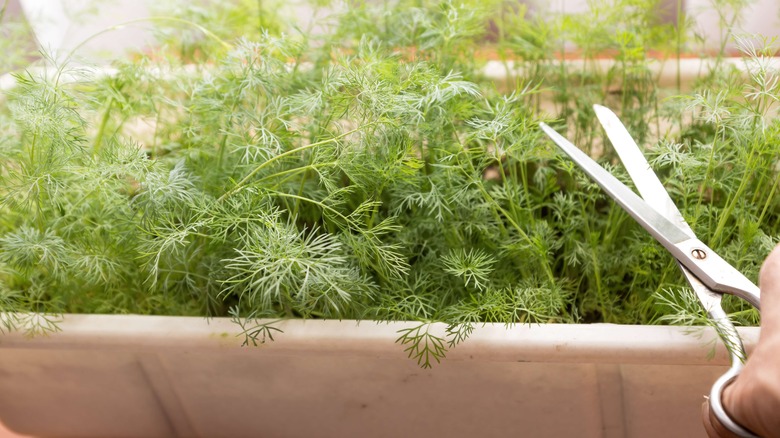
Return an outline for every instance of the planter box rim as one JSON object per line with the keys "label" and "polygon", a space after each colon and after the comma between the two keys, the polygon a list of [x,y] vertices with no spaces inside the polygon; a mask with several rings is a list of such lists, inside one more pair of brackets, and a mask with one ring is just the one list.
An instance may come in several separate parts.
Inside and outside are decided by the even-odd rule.
{"label": "planter box rim", "polygon": [[[28,348],[33,349],[61,349],[164,351],[172,349],[205,350],[229,354],[344,354],[360,356],[373,355],[403,357],[405,347],[398,344],[399,330],[424,324],[416,321],[334,320],[297,319],[279,320],[259,320],[281,330],[274,338],[256,347],[242,347],[243,337],[240,327],[228,318],[130,315],[103,315],[65,314],[58,326],[62,331],[31,337],[17,331],[0,335],[0,349]],[[711,327],[690,327],[651,325],[583,324],[516,324],[509,327],[500,323],[477,324],[470,338],[449,350],[444,361],[458,360],[665,364],[700,364],[723,365],[728,363],[727,352]],[[756,344],[760,327],[740,327],[739,331],[749,351]],[[432,323],[431,333],[444,338],[445,323]],[[714,346],[715,356],[710,358]]]}

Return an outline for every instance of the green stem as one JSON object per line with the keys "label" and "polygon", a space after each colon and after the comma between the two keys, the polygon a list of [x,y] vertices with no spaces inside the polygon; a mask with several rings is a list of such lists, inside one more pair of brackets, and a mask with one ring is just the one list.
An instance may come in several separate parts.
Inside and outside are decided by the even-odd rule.
{"label": "green stem", "polygon": [[159,157],[158,146],[159,129],[162,123],[162,119],[163,107],[161,103],[160,106],[156,111],[156,116],[152,142],[151,149],[152,158],[155,159]]}
{"label": "green stem", "polygon": [[[229,133],[233,131],[233,118],[239,103],[239,98],[234,98],[230,108],[224,128],[224,132],[220,144],[217,165],[217,169],[221,170],[224,160],[224,156],[226,153],[227,142]],[[235,96],[240,96],[246,86],[242,83],[235,92]],[[258,99],[260,95],[258,92]],[[260,87],[261,91],[262,87]]]}
{"label": "green stem", "polygon": [[[368,230],[372,229],[375,221],[379,214],[380,203],[376,203],[372,209],[371,215],[369,217],[366,224]],[[381,199],[381,195],[385,187],[385,183],[383,183],[377,190],[375,194],[374,199]]]}
{"label": "green stem", "polygon": [[273,190],[268,190],[268,192],[272,193],[277,196],[284,198],[290,198],[302,201],[316,205],[324,210],[326,210],[332,213],[349,225],[350,221],[349,219],[337,210],[319,201],[309,198],[302,196],[295,195]]}
{"label": "green stem", "polygon": [[761,224],[770,206],[774,200],[774,195],[777,189],[780,182],[780,174],[778,174],[767,197],[757,222]]}
{"label": "green stem", "polygon": [[496,157],[496,164],[498,168],[502,184],[505,188],[509,196],[509,207],[514,215],[518,215],[516,204],[513,202],[515,193],[514,188],[511,184],[507,177],[507,175],[500,157]]}
{"label": "green stem", "polygon": [[[711,238],[711,244],[714,248],[720,241],[727,222],[731,218],[732,214],[746,189],[751,178],[747,174],[744,177],[740,179],[740,184],[736,192],[730,196],[725,209],[721,213],[714,233]],[[751,155],[748,159],[746,165],[746,169],[755,169],[754,160],[755,155],[751,152]]]}
{"label": "green stem", "polygon": [[37,132],[35,135],[34,133],[31,142],[29,156],[30,162],[30,166],[33,166],[36,162],[35,158],[36,150],[37,136]]}
{"label": "green stem", "polygon": [[[496,215],[500,211],[503,216],[518,233],[532,248],[539,249],[536,244],[524,230],[519,225],[512,217],[511,213],[507,211],[496,202],[483,187],[482,184],[478,184],[479,189],[485,198],[495,210],[494,211]],[[555,284],[555,278],[546,254],[539,253],[541,263],[547,277],[551,284]],[[499,223],[501,228],[504,229],[504,234],[507,234],[502,224],[498,216]]]}
{"label": "green stem", "polygon": [[278,155],[264,162],[258,166],[243,178],[231,189],[218,198],[216,202],[221,202],[228,197],[234,194],[238,191],[253,177],[262,169],[277,161],[300,152],[330,143],[332,143],[361,130],[368,126],[376,124],[378,122],[371,122],[367,124],[331,138],[299,147]]}
{"label": "green stem", "polygon": [[[300,182],[298,192],[298,196],[302,196],[304,192],[309,168],[311,168],[313,159],[315,158],[310,155],[309,158],[309,163],[305,166],[304,166],[307,170],[305,170]],[[297,199],[294,204],[292,213],[292,217],[297,217],[300,206],[300,203]]]}
{"label": "green stem", "polygon": [[228,135],[231,132],[232,118],[233,111],[231,111],[228,116],[224,132],[222,138],[220,142],[218,154],[217,161],[216,165],[217,169],[221,171],[223,166],[224,158],[226,152]]}
{"label": "green stem", "polygon": [[719,133],[723,137],[723,141],[725,141],[725,129],[718,123],[716,127],[716,133],[713,140],[707,167],[697,201],[696,212],[696,218],[698,219],[704,195],[710,180],[711,174],[714,168],[715,160],[715,153],[718,142],[718,137]]}
{"label": "green stem", "polygon": [[99,128],[94,140],[92,151],[92,156],[96,157],[100,149],[106,126],[110,118],[112,108],[114,101],[114,97],[109,97],[106,106]]}
{"label": "green stem", "polygon": [[259,179],[258,182],[282,176],[290,176],[296,173],[308,171],[323,167],[334,166],[339,163],[336,161],[331,161],[331,162],[312,164],[295,168],[289,169],[265,176]]}
{"label": "green stem", "polygon": [[[599,245],[599,242],[594,241],[595,235],[591,230],[589,221],[584,221],[585,229],[590,249],[591,260],[593,267],[594,282],[596,287],[596,295],[598,299],[603,318],[605,322],[611,322],[612,318],[612,315],[608,308],[602,285],[602,281],[599,262],[600,257],[596,250],[597,245]],[[582,217],[588,217],[585,202],[581,202],[581,207]]]}
{"label": "green stem", "polygon": [[[308,173],[307,169],[304,173],[303,177],[301,179],[297,195],[302,198],[305,190],[306,176]],[[296,199],[293,208],[292,215],[293,219],[297,217],[300,206],[300,201]],[[304,166],[308,168],[310,166]]]}

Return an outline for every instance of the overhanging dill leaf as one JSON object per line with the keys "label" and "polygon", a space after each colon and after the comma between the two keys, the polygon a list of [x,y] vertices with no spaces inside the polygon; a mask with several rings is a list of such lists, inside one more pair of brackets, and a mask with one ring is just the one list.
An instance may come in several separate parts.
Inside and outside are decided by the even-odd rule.
{"label": "overhanging dill leaf", "polygon": [[395,341],[406,347],[404,351],[408,354],[409,358],[416,360],[418,365],[424,368],[432,368],[434,362],[439,363],[441,359],[445,356],[447,350],[445,346],[445,339],[436,335],[431,333],[432,323],[423,323],[418,326],[402,329],[397,332],[402,335]]}
{"label": "overhanging dill leaf", "polygon": [[453,348],[468,339],[474,330],[474,323],[470,322],[464,322],[460,323],[453,323],[448,325],[446,329],[448,347]]}
{"label": "overhanging dill leaf", "polygon": [[242,346],[247,346],[251,343],[254,347],[260,344],[264,344],[268,341],[274,341],[274,334],[285,333],[280,328],[273,326],[282,320],[277,319],[269,321],[259,319],[261,312],[256,309],[245,317],[240,317],[238,306],[234,306],[230,308],[228,313],[231,317],[231,321],[238,325],[242,331],[238,336],[244,336]]}

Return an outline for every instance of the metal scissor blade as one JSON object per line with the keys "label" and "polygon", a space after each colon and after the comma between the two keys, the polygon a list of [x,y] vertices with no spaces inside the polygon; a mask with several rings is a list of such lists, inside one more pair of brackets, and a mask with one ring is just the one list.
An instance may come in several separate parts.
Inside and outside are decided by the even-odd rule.
{"label": "metal scissor blade", "polygon": [[695,237],[694,233],[683,217],[681,213],[672,200],[660,180],[652,169],[633,138],[619,119],[610,109],[600,105],[594,105],[595,112],[614,148],[627,170],[644,201],[685,232],[690,237]]}
{"label": "metal scissor blade", "polygon": [[665,247],[670,251],[677,252],[676,245],[692,238],[687,233],[671,222],[644,201],[635,193],[574,145],[550,127],[544,123],[540,123],[542,130],[584,171],[604,190],[639,223]]}
{"label": "metal scissor blade", "polygon": [[[686,233],[689,237],[696,238],[695,234],[688,224],[649,164],[631,135],[614,112],[608,108],[600,105],[594,105],[594,110],[614,148],[633,181],[643,200]],[[688,270],[681,264],[679,265],[705,309],[714,316],[720,317],[722,312],[721,305],[721,295],[712,292],[705,286]]]}
{"label": "metal scissor blade", "polygon": [[688,235],[685,231],[658,212],[630,189],[566,139],[546,124],[540,123],[542,130],[606,192],[631,216],[676,258],[708,287],[714,291],[730,293],[745,299],[755,307],[760,308],[759,289],[743,275],[696,238]]}
{"label": "metal scissor blade", "polygon": [[[687,223],[628,131],[613,111],[601,105],[594,105],[594,110],[606,133],[642,197],[649,205],[683,230],[692,238],[696,235]],[[678,261],[679,266],[704,309],[714,323],[721,337],[732,355],[732,363],[742,362],[746,359],[744,348],[735,328],[722,308],[722,295],[714,292],[707,287],[690,271]]]}
{"label": "metal scissor blade", "polygon": [[[625,127],[616,115],[606,107],[599,105],[594,105],[595,112],[634,183],[645,201],[653,208],[691,237],[695,239],[695,234],[685,220],[635,142]],[[706,287],[690,270],[684,268],[681,261],[681,267],[689,282],[699,298],[703,306],[711,315],[715,319],[726,318],[720,304],[722,296]],[[740,274],[739,282],[752,286],[751,290],[759,290],[755,286]],[[759,301],[758,295],[745,298],[752,303]],[[743,296],[741,291],[736,296]]]}
{"label": "metal scissor blade", "polygon": [[[732,366],[713,386],[709,398],[710,409],[725,427],[740,437],[756,437],[733,420],[722,406],[723,389],[740,374],[746,356],[739,335],[720,304],[722,296],[712,291],[729,292],[741,297],[760,310],[760,292],[756,286],[714,252],[699,242],[649,165],[633,139],[614,113],[605,107],[594,105],[595,110],[610,139],[638,189],[647,203],[645,207],[658,214],[661,219],[647,214],[640,205],[643,201],[589,157],[544,123],[540,124],[543,130],[549,136],[620,205],[674,255],[683,272],[714,323],[718,332],[730,351]],[[674,244],[670,243],[681,238],[680,234],[689,238]],[[663,236],[672,229],[672,235]]]}

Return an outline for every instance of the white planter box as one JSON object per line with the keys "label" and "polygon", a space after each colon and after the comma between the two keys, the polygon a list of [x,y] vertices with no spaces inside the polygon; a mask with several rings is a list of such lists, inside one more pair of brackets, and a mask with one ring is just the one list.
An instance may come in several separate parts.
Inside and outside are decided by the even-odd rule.
{"label": "white planter box", "polygon": [[[715,333],[708,329],[693,329],[657,326],[582,325],[478,326],[470,340],[450,351],[447,358],[430,370],[420,369],[395,342],[398,329],[417,325],[410,322],[378,324],[371,321],[282,321],[276,340],[257,347],[240,347],[239,328],[228,320],[178,317],[65,315],[61,333],[31,339],[15,333],[0,336],[0,420],[14,432],[43,436],[118,437],[196,436],[203,437],[505,437],[614,437],[705,436],[700,423],[700,405],[712,382],[726,369],[727,357],[720,343],[714,359],[708,359]],[[749,348],[758,338],[758,328],[740,329]]]}

